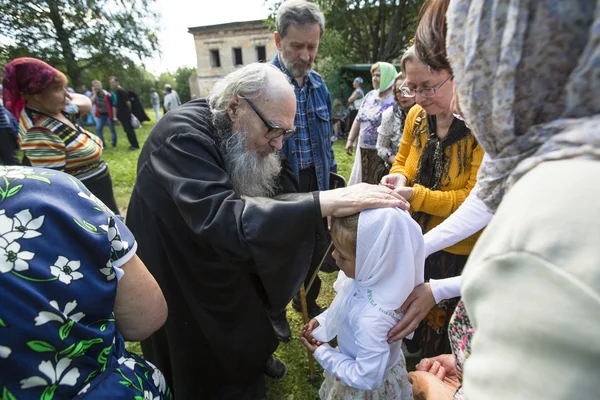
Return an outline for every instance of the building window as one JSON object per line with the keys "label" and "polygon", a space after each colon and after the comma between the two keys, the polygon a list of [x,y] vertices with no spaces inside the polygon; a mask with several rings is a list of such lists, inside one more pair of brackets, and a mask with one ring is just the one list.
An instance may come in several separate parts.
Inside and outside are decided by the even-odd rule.
{"label": "building window", "polygon": [[256,46],[257,60],[259,62],[265,62],[266,60],[266,47],[264,46]]}
{"label": "building window", "polygon": [[214,50],[210,50],[210,64],[211,68],[217,68],[221,67],[221,63],[220,59],[219,50],[217,49],[212,49]]}
{"label": "building window", "polygon": [[242,49],[240,48],[233,48],[232,53],[233,51],[233,62],[234,66],[241,65],[243,65],[242,54]]}

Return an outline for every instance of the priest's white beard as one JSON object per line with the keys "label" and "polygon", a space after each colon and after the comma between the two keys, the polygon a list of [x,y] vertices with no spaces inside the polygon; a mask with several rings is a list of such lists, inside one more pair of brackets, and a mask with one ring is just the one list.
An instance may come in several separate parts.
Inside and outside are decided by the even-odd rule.
{"label": "priest's white beard", "polygon": [[[223,125],[216,123],[217,128],[221,139],[221,147],[225,158],[227,171],[235,191],[238,195],[242,195],[250,197],[273,197],[277,191],[278,187],[278,179],[281,169],[281,162],[278,152],[273,152],[265,156],[262,156],[253,151],[247,149],[247,145],[249,133],[241,131],[227,131]],[[249,128],[245,126],[241,128],[245,131]]]}

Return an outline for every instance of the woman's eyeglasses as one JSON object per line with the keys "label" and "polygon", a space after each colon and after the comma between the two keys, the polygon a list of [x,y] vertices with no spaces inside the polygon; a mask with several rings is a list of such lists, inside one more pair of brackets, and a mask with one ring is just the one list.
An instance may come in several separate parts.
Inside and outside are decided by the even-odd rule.
{"label": "woman's eyeglasses", "polygon": [[434,97],[437,91],[449,80],[454,76],[451,75],[447,78],[440,84],[435,87],[429,88],[414,89],[406,87],[401,87],[400,89],[402,92],[403,96],[408,97],[415,97],[417,93],[424,97],[429,98]]}
{"label": "woman's eyeglasses", "polygon": [[278,125],[272,123],[266,119],[263,115],[251,101],[247,97],[239,96],[243,99],[248,103],[257,115],[265,125],[268,129],[267,133],[263,136],[269,140],[272,140],[283,136],[283,140],[289,139],[291,137],[296,133],[295,129],[286,129]]}

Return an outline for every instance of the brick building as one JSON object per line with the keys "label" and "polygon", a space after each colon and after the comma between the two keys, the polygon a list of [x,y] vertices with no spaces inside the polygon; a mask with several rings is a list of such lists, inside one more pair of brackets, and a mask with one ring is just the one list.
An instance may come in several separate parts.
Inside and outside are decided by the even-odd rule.
{"label": "brick building", "polygon": [[269,29],[265,20],[237,22],[188,28],[188,32],[192,34],[194,38],[197,60],[197,72],[190,77],[191,94],[200,97],[206,96],[215,83],[220,79],[240,66],[259,61],[271,61],[277,53],[273,38],[273,34]]}

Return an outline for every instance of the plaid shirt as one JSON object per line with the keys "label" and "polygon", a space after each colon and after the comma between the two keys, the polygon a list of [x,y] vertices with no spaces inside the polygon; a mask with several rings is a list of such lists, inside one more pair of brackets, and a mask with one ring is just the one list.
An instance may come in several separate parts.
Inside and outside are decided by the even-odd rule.
{"label": "plaid shirt", "polygon": [[297,107],[295,121],[296,134],[293,138],[296,142],[297,147],[295,154],[297,158],[298,166],[299,170],[307,169],[313,166],[313,160],[310,136],[308,128],[307,107],[307,101],[308,81],[306,78],[301,88],[299,87],[295,79],[292,79],[297,101]]}
{"label": "plaid shirt", "polygon": [[277,54],[272,63],[286,75],[294,87],[297,101],[297,111],[295,119],[296,135],[288,140],[284,141],[281,153],[281,157],[288,160],[294,174],[298,178],[300,170],[314,166],[319,190],[325,190],[329,189],[330,172],[337,172],[337,167],[330,139],[332,135],[331,98],[328,90],[320,75],[311,69],[305,78],[303,85],[300,88],[295,80],[279,60],[279,54]]}

